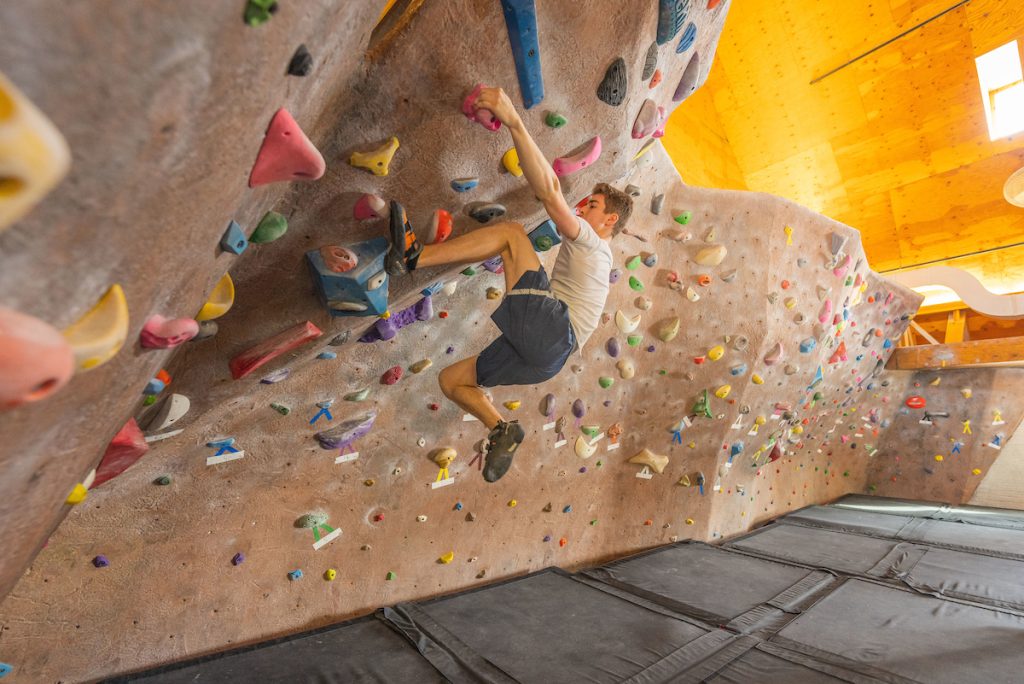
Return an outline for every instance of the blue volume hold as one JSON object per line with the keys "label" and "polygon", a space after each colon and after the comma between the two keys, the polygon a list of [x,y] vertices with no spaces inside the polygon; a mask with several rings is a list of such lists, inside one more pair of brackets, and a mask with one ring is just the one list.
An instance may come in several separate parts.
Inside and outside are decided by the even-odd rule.
{"label": "blue volume hold", "polygon": [[676,53],[680,54],[691,48],[697,38],[697,29],[694,23],[690,22],[687,26],[676,49]]}
{"label": "blue volume hold", "polygon": [[508,31],[513,57],[516,67],[525,108],[529,109],[541,102],[544,97],[544,90],[538,39],[535,0],[502,0],[502,6]]}
{"label": "blue volume hold", "polygon": [[659,15],[656,40],[657,44],[664,45],[675,37],[683,25],[689,9],[690,0],[659,0]]}

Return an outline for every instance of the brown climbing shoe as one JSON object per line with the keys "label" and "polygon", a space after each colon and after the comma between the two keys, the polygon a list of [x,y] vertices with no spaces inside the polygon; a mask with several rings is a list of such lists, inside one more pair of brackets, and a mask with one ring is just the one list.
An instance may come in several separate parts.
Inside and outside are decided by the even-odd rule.
{"label": "brown climbing shoe", "polygon": [[392,200],[390,204],[390,231],[391,245],[386,256],[385,270],[392,276],[404,275],[415,269],[418,257],[422,250],[422,246],[418,241],[404,209],[401,204]]}
{"label": "brown climbing shoe", "polygon": [[510,468],[516,450],[525,437],[525,432],[517,421],[506,422],[500,421],[490,433],[488,438],[483,475],[484,479],[489,482],[494,482],[501,478]]}

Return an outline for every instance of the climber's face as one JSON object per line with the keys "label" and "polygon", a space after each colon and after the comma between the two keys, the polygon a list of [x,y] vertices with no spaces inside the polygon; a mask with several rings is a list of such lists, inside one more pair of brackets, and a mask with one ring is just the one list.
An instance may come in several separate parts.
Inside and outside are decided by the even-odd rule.
{"label": "climber's face", "polygon": [[616,212],[610,214],[605,212],[605,197],[601,194],[592,194],[579,203],[576,208],[577,215],[581,217],[596,230],[604,228],[611,229],[618,220],[619,216]]}

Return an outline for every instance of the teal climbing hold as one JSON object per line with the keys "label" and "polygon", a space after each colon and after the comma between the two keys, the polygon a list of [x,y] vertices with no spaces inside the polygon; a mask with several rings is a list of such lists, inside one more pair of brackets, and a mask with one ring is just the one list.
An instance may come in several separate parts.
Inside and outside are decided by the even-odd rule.
{"label": "teal climbing hold", "polygon": [[240,226],[236,221],[232,220],[229,225],[222,238],[220,243],[223,250],[236,255],[242,254],[248,246],[248,241]]}
{"label": "teal climbing hold", "polygon": [[289,580],[294,581],[303,578],[303,573],[301,569],[297,569],[288,573]]}
{"label": "teal climbing hold", "polygon": [[282,215],[273,211],[268,211],[261,220],[248,240],[252,243],[259,244],[269,243],[275,241],[287,232],[288,226],[286,218]]}

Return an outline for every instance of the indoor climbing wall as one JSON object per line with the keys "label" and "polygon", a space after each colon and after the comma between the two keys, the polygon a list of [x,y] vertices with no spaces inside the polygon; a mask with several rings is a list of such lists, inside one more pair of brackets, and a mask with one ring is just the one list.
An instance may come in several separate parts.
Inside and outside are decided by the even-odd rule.
{"label": "indoor climbing wall", "polygon": [[891,497],[918,498],[951,503],[967,503],[1019,425],[1024,413],[1019,391],[1024,384],[1024,368],[965,368],[915,372],[897,371],[885,372],[882,376],[895,392],[890,413],[893,419],[891,427],[879,444],[879,453],[872,461],[868,476],[868,492]]}

